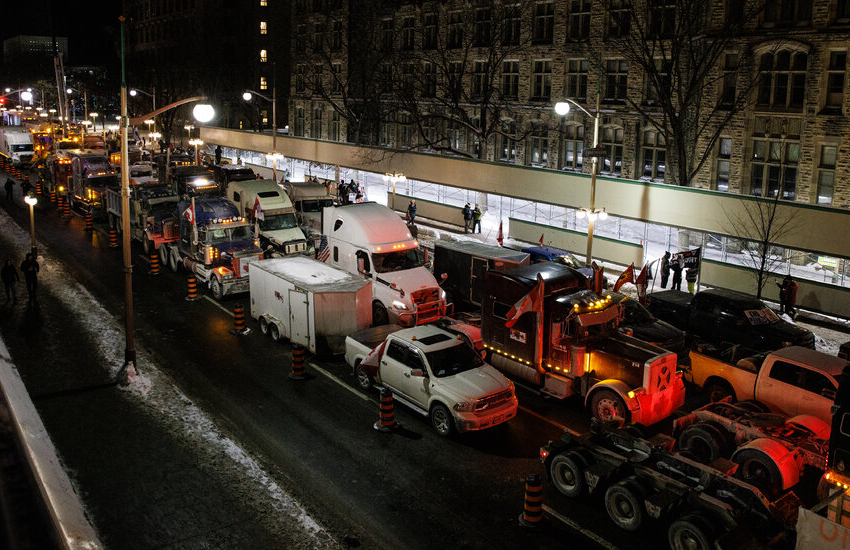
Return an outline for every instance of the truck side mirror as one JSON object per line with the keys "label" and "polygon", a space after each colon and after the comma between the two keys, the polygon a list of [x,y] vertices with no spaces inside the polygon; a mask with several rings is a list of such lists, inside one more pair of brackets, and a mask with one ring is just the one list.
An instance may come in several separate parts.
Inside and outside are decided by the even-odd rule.
{"label": "truck side mirror", "polygon": [[446,273],[442,273],[440,276],[443,281],[447,279],[448,278],[448,274]]}
{"label": "truck side mirror", "polygon": [[365,262],[364,258],[360,257],[362,258],[358,258],[357,263],[358,272],[362,274],[365,273]]}

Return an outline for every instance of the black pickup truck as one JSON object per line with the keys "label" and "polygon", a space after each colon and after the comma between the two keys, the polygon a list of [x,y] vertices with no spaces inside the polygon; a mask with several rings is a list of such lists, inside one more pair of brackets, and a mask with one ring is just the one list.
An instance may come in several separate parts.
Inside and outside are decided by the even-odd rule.
{"label": "black pickup truck", "polygon": [[741,344],[758,351],[772,351],[783,347],[795,345],[814,349],[814,336],[812,332],[781,319],[761,301],[748,294],[720,289],[709,289],[693,295],[686,292],[674,290],[652,293],[647,296],[647,307],[653,315],[686,332],[691,344],[698,340],[716,344]]}

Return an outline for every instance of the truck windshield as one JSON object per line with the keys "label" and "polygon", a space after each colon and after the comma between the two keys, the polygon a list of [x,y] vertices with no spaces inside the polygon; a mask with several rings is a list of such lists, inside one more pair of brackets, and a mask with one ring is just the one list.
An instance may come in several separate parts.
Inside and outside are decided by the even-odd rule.
{"label": "truck windshield", "polygon": [[583,267],[583,264],[579,261],[572,255],[563,255],[557,256],[551,259],[552,262],[567,266],[576,269]]}
{"label": "truck windshield", "polygon": [[473,348],[459,341],[457,345],[426,353],[427,360],[435,377],[440,378],[454,375],[483,366],[483,361]]}
{"label": "truck windshield", "polygon": [[87,185],[91,187],[109,187],[115,189],[119,188],[120,184],[117,176],[111,175],[107,175],[105,176],[92,176],[87,179]]}
{"label": "truck windshield", "polygon": [[637,301],[633,299],[628,299],[623,302],[624,308],[624,318],[623,322],[629,324],[634,324],[649,323],[655,320],[651,313],[642,305]]}
{"label": "truck windshield", "polygon": [[31,144],[14,144],[10,147],[12,147],[12,152],[22,152],[33,151],[33,145]]}
{"label": "truck windshield", "polygon": [[402,250],[386,253],[380,253],[372,254],[373,265],[376,272],[381,273],[410,269],[423,266],[423,262],[418,253],[417,249],[413,248],[414,249]]}
{"label": "truck windshield", "polygon": [[294,214],[290,213],[285,214],[281,214],[269,216],[265,216],[265,219],[259,219],[259,226],[260,230],[265,232],[270,231],[289,229],[297,227],[297,221]]}
{"label": "truck windshield", "polygon": [[252,238],[251,231],[248,226],[242,226],[214,229],[209,231],[209,241],[211,244],[225,242],[247,240]]}
{"label": "truck windshield", "polygon": [[317,200],[305,200],[299,201],[300,209],[303,212],[321,212],[323,208],[333,206],[333,201],[330,199],[321,199]]}

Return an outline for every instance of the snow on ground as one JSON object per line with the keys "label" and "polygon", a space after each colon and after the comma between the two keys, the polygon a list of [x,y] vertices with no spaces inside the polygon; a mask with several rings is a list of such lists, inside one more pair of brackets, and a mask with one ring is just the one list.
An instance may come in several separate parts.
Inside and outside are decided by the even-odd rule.
{"label": "snow on ground", "polygon": [[[172,380],[159,370],[137,338],[137,361],[140,373],[126,389],[127,395],[157,412],[159,420],[182,431],[187,441],[196,441],[231,460],[230,467],[221,475],[245,477],[245,481],[270,498],[276,510],[293,518],[303,529],[304,534],[312,540],[315,547],[338,546],[327,531],[312,518],[304,507],[269,477],[262,467],[234,441],[220,431],[206,414],[194,405],[190,399],[177,389]],[[100,365],[108,365],[112,379],[117,375],[124,358],[124,327],[82,285],[75,281],[59,262],[50,257],[50,250],[40,245],[40,286],[46,287],[69,309],[74,312],[89,334],[89,340],[97,343],[96,353],[101,357]],[[29,250],[31,236],[10,218],[5,211],[0,210],[0,238],[16,250]]]}

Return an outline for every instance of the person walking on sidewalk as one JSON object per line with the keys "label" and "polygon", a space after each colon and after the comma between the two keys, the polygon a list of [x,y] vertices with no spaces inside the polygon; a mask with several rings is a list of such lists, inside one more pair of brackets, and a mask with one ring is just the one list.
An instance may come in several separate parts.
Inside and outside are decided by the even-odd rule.
{"label": "person walking on sidewalk", "polygon": [[666,250],[661,260],[660,269],[661,278],[660,285],[662,289],[665,289],[669,278],[670,272],[670,252]]}
{"label": "person walking on sidewalk", "polygon": [[28,253],[20,266],[20,270],[24,275],[30,300],[36,299],[37,279],[37,275],[39,271],[39,264],[33,257],[32,253]]}
{"label": "person walking on sidewalk", "polygon": [[480,235],[481,231],[481,224],[482,212],[477,203],[474,208],[472,213],[473,219],[473,229],[472,231],[474,234],[477,227],[477,231]]}
{"label": "person walking on sidewalk", "polygon": [[414,224],[417,211],[417,207],[415,201],[416,200],[411,200],[408,206],[407,210],[408,224]]}
{"label": "person walking on sidewalk", "polygon": [[467,202],[463,208],[462,212],[464,223],[464,232],[469,233],[472,227],[472,209],[470,203]]}
{"label": "person walking on sidewalk", "polygon": [[13,200],[13,192],[14,184],[11,178],[7,176],[6,182],[4,186],[6,193],[6,200],[11,203]]}
{"label": "person walking on sidewalk", "polygon": [[11,300],[15,303],[17,301],[16,294],[16,285],[19,280],[18,273],[13,264],[11,258],[8,257],[0,273],[0,278],[3,281],[7,297],[6,304]]}

